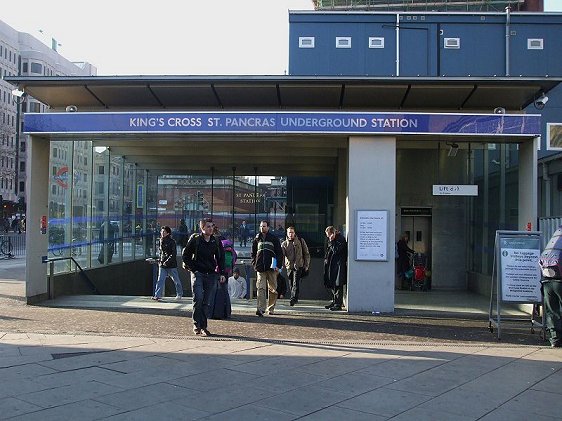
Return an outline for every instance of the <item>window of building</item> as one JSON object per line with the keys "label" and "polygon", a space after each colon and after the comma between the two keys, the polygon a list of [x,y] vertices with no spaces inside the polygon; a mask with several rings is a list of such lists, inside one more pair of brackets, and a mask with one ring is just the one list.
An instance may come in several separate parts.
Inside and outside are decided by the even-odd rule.
{"label": "window of building", "polygon": [[542,39],[527,39],[527,47],[529,50],[533,49],[538,50],[543,50],[544,48],[544,40]]}
{"label": "window of building", "polygon": [[315,48],[315,37],[299,37],[299,48]]}
{"label": "window of building", "polygon": [[447,49],[460,49],[460,38],[444,38],[444,48]]}
{"label": "window of building", "polygon": [[103,175],[104,173],[104,166],[102,165],[103,166],[98,166],[98,174]]}
{"label": "window of building", "polygon": [[43,71],[43,67],[42,64],[33,62],[31,64],[31,73],[38,74],[40,74],[41,75]]}
{"label": "window of building", "polygon": [[20,161],[20,166],[19,171],[21,172],[25,172],[26,164],[25,166],[25,161]]}
{"label": "window of building", "polygon": [[26,74],[27,72],[28,74],[28,64],[27,62],[23,62],[22,65],[22,73]]}
{"label": "window of building", "polygon": [[351,37],[336,37],[336,48],[351,48]]}
{"label": "window of building", "polygon": [[384,37],[369,37],[369,48],[384,48]]}
{"label": "window of building", "polygon": [[25,182],[21,181],[19,183],[19,192],[25,192]]}
{"label": "window of building", "polygon": [[39,103],[35,102],[30,102],[29,105],[29,112],[32,112],[37,113],[41,112],[40,105]]}

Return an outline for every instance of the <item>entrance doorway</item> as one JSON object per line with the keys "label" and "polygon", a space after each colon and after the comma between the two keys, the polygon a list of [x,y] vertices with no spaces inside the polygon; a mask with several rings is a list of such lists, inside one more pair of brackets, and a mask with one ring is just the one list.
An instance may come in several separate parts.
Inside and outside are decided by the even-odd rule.
{"label": "entrance doorway", "polygon": [[[403,207],[401,210],[401,232],[408,234],[409,239],[408,246],[416,252],[414,259],[414,265],[420,265],[425,267],[426,274],[431,273],[432,243],[431,232],[432,234],[432,209],[428,207]],[[430,286],[430,279],[427,279],[426,287]]]}

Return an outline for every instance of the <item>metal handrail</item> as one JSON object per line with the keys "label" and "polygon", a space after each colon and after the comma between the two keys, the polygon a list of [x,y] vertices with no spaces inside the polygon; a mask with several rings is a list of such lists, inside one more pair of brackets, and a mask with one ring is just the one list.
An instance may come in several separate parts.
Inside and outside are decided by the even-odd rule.
{"label": "metal handrail", "polygon": [[42,261],[45,263],[49,263],[49,273],[48,294],[49,298],[54,298],[54,285],[53,281],[54,273],[54,264],[56,261],[71,260],[75,265],[78,269],[84,280],[94,294],[101,294],[97,288],[77,261],[71,256],[65,256],[63,257],[47,258]]}

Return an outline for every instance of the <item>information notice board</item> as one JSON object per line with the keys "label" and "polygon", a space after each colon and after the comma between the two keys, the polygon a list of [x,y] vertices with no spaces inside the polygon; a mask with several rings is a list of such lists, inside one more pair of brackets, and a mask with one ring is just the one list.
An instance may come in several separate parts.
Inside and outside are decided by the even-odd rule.
{"label": "information notice board", "polygon": [[[492,274],[489,314],[489,329],[493,332],[493,326],[497,327],[498,340],[501,336],[501,308],[503,302],[526,304],[541,305],[543,301],[541,291],[541,272],[538,264],[541,251],[542,237],[541,232],[521,231],[496,231],[494,260]],[[538,325],[544,329],[544,311],[542,323],[538,323],[535,319],[534,308],[530,315],[531,332],[534,332],[533,327]],[[494,314],[494,300],[496,304],[496,314]],[[512,318],[502,318],[506,320],[519,320]]]}
{"label": "information notice board", "polygon": [[541,251],[540,250],[541,245],[539,236],[511,236],[499,238],[500,280],[502,302],[529,303],[542,303],[542,298],[540,288],[541,273],[538,263]]}
{"label": "information notice board", "polygon": [[379,261],[388,261],[388,210],[358,210],[356,213],[356,260]]}

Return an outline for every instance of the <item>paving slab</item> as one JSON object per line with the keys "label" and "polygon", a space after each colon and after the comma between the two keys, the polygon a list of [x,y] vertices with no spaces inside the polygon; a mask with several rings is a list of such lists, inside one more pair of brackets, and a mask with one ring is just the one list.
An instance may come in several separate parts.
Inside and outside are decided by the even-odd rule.
{"label": "paving slab", "polygon": [[382,387],[377,389],[339,403],[338,406],[349,409],[358,410],[364,412],[386,417],[393,417],[418,405],[431,399],[431,396],[410,392],[392,389],[388,387]]}
{"label": "paving slab", "polygon": [[[196,338],[191,331],[191,302],[170,300],[158,304],[146,297],[62,297],[49,305],[27,306],[14,292],[22,283],[0,283],[0,418],[13,417],[26,420],[93,419],[137,420],[170,419],[213,419],[242,420],[255,419],[368,420],[519,420],[559,420],[562,384],[562,350],[551,348],[525,325],[504,325],[501,343],[487,329],[487,298],[433,291],[427,294],[396,293],[397,312],[386,315],[332,313],[323,309],[323,302],[304,302],[293,308],[281,300],[275,317],[256,318],[254,301],[235,302],[233,319],[209,321],[213,338]],[[511,308],[507,311],[520,315],[526,312]]]}
{"label": "paving slab", "polygon": [[105,419],[122,411],[115,407],[88,399],[73,403],[27,413],[24,415],[12,418],[10,420],[23,421],[51,421],[70,420],[74,419],[82,421],[88,421],[101,419]]}

